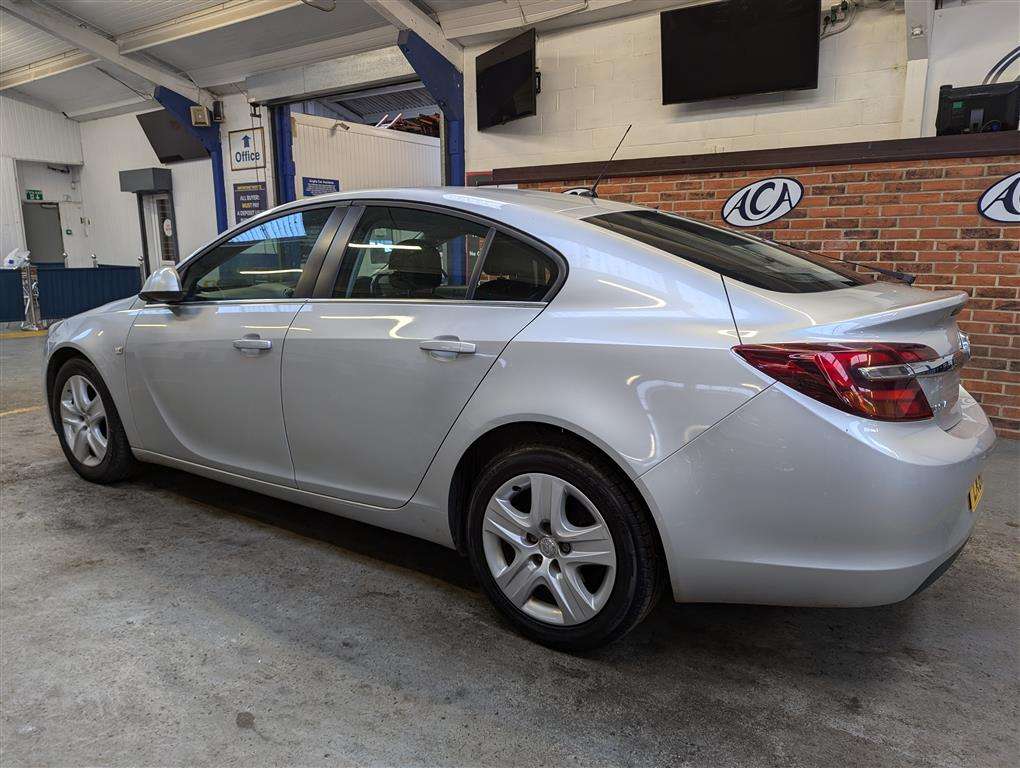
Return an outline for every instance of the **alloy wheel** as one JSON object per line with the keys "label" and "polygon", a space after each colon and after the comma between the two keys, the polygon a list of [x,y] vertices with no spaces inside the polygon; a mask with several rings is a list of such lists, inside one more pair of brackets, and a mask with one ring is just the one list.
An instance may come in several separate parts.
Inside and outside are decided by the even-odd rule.
{"label": "alloy wheel", "polygon": [[513,478],[502,485],[491,498],[485,510],[482,523],[483,545],[487,565],[499,589],[519,609],[536,620],[553,625],[576,625],[594,618],[605,605],[611,595],[616,573],[616,551],[609,528],[593,503],[575,486],[559,477],[542,473],[528,473]]}
{"label": "alloy wheel", "polygon": [[99,465],[106,455],[108,446],[108,429],[106,413],[100,394],[93,384],[82,375],[76,374],[69,377],[62,388],[60,400],[60,416],[66,442],[75,458],[82,464],[90,467]]}

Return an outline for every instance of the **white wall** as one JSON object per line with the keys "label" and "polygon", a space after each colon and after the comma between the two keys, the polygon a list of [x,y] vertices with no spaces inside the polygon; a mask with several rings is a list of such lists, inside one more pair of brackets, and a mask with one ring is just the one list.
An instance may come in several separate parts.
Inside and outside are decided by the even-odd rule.
{"label": "white wall", "polygon": [[[42,191],[44,201],[49,202],[72,201],[81,202],[80,184],[78,178],[80,171],[80,166],[69,166],[61,164],[51,163],[26,162],[18,161],[16,165],[20,184],[21,199],[25,200],[25,190],[30,189]],[[67,169],[69,173],[64,173],[59,170],[52,170],[48,166]]]}
{"label": "white wall", "polygon": [[818,89],[732,98],[669,106],[661,104],[661,48],[659,12],[538,35],[537,55],[543,82],[536,115],[479,133],[476,129],[474,58],[492,45],[473,47],[464,52],[467,170],[482,171],[500,167],[607,159],[629,123],[634,124],[618,158],[690,154],[898,138],[906,65],[906,41],[904,15],[892,9],[861,9],[851,29],[821,41]]}
{"label": "white wall", "polygon": [[79,124],[64,117],[59,113],[33,106],[0,94],[0,155],[11,157],[15,159],[70,164],[82,164],[82,153]]}
{"label": "white wall", "polygon": [[[228,226],[235,226],[233,183],[262,181],[267,183],[267,204],[270,208],[276,204],[274,197],[273,153],[269,110],[265,107],[258,107],[259,118],[252,118],[247,98],[244,94],[234,94],[224,98],[224,106],[225,122],[220,125],[228,215]],[[232,171],[228,139],[230,131],[249,129],[261,126],[265,147],[266,167],[262,169],[237,171]]]}
{"label": "white wall", "polygon": [[435,186],[442,183],[442,165],[439,139],[305,114],[293,114],[293,151],[296,170],[296,195],[302,197],[302,176],[335,179],[340,181],[342,191],[381,187],[404,187]]}
{"label": "white wall", "polygon": [[211,162],[207,159],[163,165],[158,161],[134,114],[127,114],[81,123],[81,130],[84,164],[81,177],[85,214],[91,221],[91,247],[101,263],[135,265],[142,251],[136,196],[120,190],[119,171],[151,167],[165,167],[171,169],[179,251],[182,259],[216,235],[216,225]]}
{"label": "white wall", "polygon": [[[922,135],[935,135],[935,122],[938,106],[938,90],[943,83],[958,86],[978,85],[993,65],[1020,42],[1020,3],[1016,0],[971,0],[965,4],[945,7],[935,12],[932,37],[929,50],[929,61],[922,128]],[[1000,83],[1008,82],[1020,75],[1020,62],[1016,62],[999,79]]]}

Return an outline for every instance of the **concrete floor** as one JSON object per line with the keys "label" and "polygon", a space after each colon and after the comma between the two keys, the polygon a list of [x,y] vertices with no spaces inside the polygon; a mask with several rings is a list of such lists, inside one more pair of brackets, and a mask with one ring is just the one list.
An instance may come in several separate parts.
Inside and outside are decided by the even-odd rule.
{"label": "concrete floor", "polygon": [[[90,486],[68,469],[42,409],[0,415],[2,498],[0,518],[1,765],[409,765],[1002,766],[1019,764],[1018,719],[1020,448],[1002,441],[985,475],[983,514],[971,543],[949,573],[926,593],[898,605],[861,611],[663,604],[626,640],[585,658],[555,653],[519,638],[502,623],[477,589],[466,563],[439,547],[168,470],[152,468],[137,480],[114,487]],[[34,406],[42,339],[1,341],[3,412]]]}

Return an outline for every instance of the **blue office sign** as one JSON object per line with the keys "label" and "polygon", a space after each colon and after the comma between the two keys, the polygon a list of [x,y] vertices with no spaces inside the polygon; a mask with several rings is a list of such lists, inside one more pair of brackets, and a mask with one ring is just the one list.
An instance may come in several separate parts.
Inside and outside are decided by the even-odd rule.
{"label": "blue office sign", "polygon": [[309,177],[302,177],[302,184],[303,196],[308,197],[338,192],[340,191],[340,182],[336,179]]}

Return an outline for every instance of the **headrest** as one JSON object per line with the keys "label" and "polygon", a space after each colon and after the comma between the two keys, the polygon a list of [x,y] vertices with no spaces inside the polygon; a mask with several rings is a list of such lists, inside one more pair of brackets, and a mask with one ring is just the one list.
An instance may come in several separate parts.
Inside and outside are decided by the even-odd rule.
{"label": "headrest", "polygon": [[418,239],[410,239],[397,244],[404,247],[395,248],[390,254],[389,262],[390,278],[390,285],[398,291],[412,291],[435,288],[442,283],[442,269],[441,254],[436,246],[426,241]]}
{"label": "headrest", "polygon": [[483,271],[490,275],[504,275],[512,277],[517,276],[532,260],[529,253],[522,249],[518,249],[508,242],[502,242],[496,241],[486,257]]}

